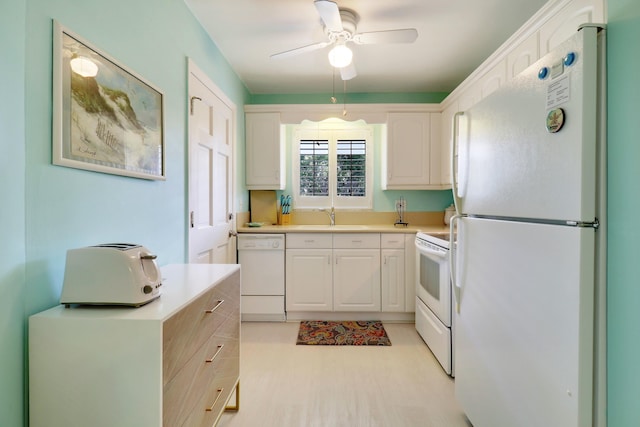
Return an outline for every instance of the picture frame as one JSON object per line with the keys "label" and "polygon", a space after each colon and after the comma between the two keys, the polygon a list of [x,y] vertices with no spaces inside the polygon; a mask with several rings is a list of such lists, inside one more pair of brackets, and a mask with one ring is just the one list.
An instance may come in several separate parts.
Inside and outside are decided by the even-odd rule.
{"label": "picture frame", "polygon": [[151,180],[165,180],[164,111],[164,96],[161,90],[54,20],[53,25],[53,136],[52,161],[55,165]]}

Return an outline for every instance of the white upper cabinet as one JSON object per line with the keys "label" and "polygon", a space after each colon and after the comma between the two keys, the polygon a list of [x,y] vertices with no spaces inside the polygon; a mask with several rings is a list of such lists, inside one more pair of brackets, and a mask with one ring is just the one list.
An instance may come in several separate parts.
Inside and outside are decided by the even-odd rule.
{"label": "white upper cabinet", "polygon": [[246,137],[246,184],[248,190],[281,190],[285,188],[285,161],[284,140],[281,134],[280,112],[266,112],[264,113],[246,113],[245,117]]}
{"label": "white upper cabinet", "polygon": [[480,99],[483,99],[492,93],[505,83],[507,77],[506,62],[506,58],[497,63],[482,76],[479,81],[479,85]]}
{"label": "white upper cabinet", "polygon": [[388,112],[386,145],[383,150],[382,173],[382,189],[441,189],[440,152],[440,113],[420,112]]}
{"label": "white upper cabinet", "polygon": [[506,62],[507,64],[507,80],[510,80],[515,77],[539,59],[539,34],[537,32],[532,34],[516,47],[508,54]]}
{"label": "white upper cabinet", "polygon": [[542,26],[539,32],[540,56],[544,56],[576,32],[581,25],[587,23],[605,23],[605,0],[572,0],[546,22]]}
{"label": "white upper cabinet", "polygon": [[453,123],[454,116],[459,110],[458,102],[455,99],[448,107],[444,109],[441,115],[441,183],[444,185],[451,185],[451,152],[454,134],[453,133],[454,128]]}
{"label": "white upper cabinet", "polygon": [[440,141],[441,156],[441,182],[442,186],[451,184],[451,149],[453,137],[453,122],[456,111],[466,111],[497,89],[507,81],[513,78],[574,34],[583,23],[606,23],[605,9],[605,0],[555,0],[548,3],[502,46],[481,65],[443,101],[442,119],[441,121],[442,129]]}

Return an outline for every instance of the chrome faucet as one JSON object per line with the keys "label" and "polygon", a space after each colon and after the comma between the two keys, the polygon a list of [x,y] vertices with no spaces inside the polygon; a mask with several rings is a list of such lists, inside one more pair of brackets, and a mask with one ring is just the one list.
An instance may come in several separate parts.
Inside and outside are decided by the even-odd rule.
{"label": "chrome faucet", "polygon": [[321,209],[321,211],[325,212],[329,216],[330,222],[330,226],[334,226],[335,224],[335,210],[333,205],[329,211],[325,209]]}

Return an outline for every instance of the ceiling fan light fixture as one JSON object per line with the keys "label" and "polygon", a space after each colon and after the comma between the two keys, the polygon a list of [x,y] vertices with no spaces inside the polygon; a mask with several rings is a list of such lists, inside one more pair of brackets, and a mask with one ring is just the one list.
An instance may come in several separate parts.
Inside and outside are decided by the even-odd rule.
{"label": "ceiling fan light fixture", "polygon": [[338,68],[342,68],[347,66],[351,63],[353,55],[352,51],[346,45],[342,44],[338,44],[330,50],[328,56],[330,64],[334,67]]}

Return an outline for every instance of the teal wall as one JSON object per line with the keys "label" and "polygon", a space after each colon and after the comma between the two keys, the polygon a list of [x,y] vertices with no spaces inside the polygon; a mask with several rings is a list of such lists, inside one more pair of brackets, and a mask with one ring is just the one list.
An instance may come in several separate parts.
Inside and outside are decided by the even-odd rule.
{"label": "teal wall", "polygon": [[640,103],[640,2],[636,0],[608,0],[608,212],[608,391],[608,427],[640,426],[640,294],[640,227],[636,218],[640,210],[640,122],[638,118]]}
{"label": "teal wall", "polygon": [[[249,94],[182,0],[116,0],[106,3],[96,0],[79,2],[71,0],[29,0],[27,4],[26,63],[26,249],[27,313],[33,313],[49,307],[58,301],[64,270],[64,263],[67,249],[108,242],[121,241],[141,243],[157,253],[160,264],[186,261],[186,204],[187,68],[187,57],[191,57],[241,110]],[[152,181],[92,172],[51,165],[52,67],[52,18],[152,83],[164,92],[166,181]],[[244,128],[243,115],[239,114],[238,132]]]}
{"label": "teal wall", "polygon": [[12,427],[23,425],[23,404],[25,372],[24,364],[25,356],[24,330],[25,316],[25,188],[25,101],[24,97],[25,83],[25,28],[26,0],[20,0],[9,3],[4,1],[0,6],[0,51],[2,55],[0,62],[0,153],[0,426]]}
{"label": "teal wall", "polygon": [[[408,212],[442,211],[454,201],[450,190],[409,190],[405,191],[395,190],[382,190],[381,184],[382,142],[383,135],[386,130],[386,126],[379,124],[372,124],[374,170],[373,185],[373,210],[380,212],[395,212],[395,203],[401,196],[405,198]],[[285,149],[286,153],[286,189],[276,193],[293,195],[292,165],[294,156],[293,151],[293,132],[295,125],[285,125],[286,145]]]}
{"label": "teal wall", "polygon": [[[4,0],[0,6],[0,94],[0,296],[0,427],[17,427],[27,425],[26,366],[26,328],[29,315],[58,304],[67,249],[114,241],[142,243],[158,254],[159,264],[186,262],[186,215],[187,57],[191,58],[238,107],[237,138],[244,142],[244,118],[242,108],[249,98],[248,91],[181,0],[83,0]],[[52,125],[52,22],[54,18],[98,48],[154,84],[165,93],[165,118],[166,181],[149,181],[51,165]],[[246,197],[246,191],[239,190],[238,198]],[[245,157],[242,147],[238,157]]]}

